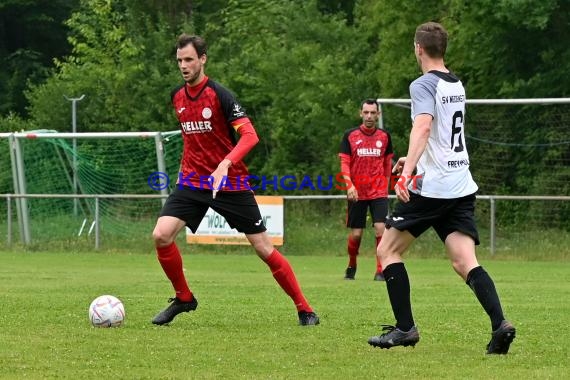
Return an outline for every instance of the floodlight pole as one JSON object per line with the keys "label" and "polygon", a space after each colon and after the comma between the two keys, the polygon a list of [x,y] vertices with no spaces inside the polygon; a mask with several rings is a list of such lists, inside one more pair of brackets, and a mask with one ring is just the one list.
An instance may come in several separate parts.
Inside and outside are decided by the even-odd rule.
{"label": "floodlight pole", "polygon": [[[72,160],[73,182],[73,195],[77,194],[78,185],[77,170],[77,141],[75,137],[73,137],[72,142]],[[76,117],[76,103],[84,99],[85,95],[84,94],[77,98],[69,98],[64,95],[65,99],[72,102],[72,131],[74,134],[77,132]],[[78,206],[78,199],[74,197],[74,216],[77,216]]]}

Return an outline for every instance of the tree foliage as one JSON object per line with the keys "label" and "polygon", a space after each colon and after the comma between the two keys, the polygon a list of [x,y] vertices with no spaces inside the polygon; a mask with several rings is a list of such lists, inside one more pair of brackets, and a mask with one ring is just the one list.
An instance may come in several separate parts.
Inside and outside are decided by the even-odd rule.
{"label": "tree foliage", "polygon": [[65,37],[68,31],[63,23],[69,16],[71,11],[77,4],[79,0],[54,0],[49,2],[38,0],[3,0],[0,4],[0,114],[16,113],[22,116],[26,114],[25,107],[27,103],[24,94],[24,90],[28,84],[42,82],[49,76],[53,58],[62,56],[68,53],[70,49]]}
{"label": "tree foliage", "polygon": [[358,104],[362,94],[361,77],[366,57],[357,54],[359,37],[355,30],[348,27],[343,19],[332,15],[321,15],[314,1],[230,1],[220,24],[210,24],[208,35],[223,35],[212,44],[208,71],[237,93],[250,112],[263,139],[254,167],[264,173],[281,174],[311,174],[328,173],[339,168],[336,154],[343,131],[355,123],[354,116],[358,117]]}
{"label": "tree foliage", "polygon": [[[281,1],[259,0],[78,0],[72,1],[4,0],[0,5],[0,105],[2,131],[27,123],[30,127],[70,131],[71,104],[65,97],[87,96],[78,105],[78,131],[129,131],[177,129],[169,98],[170,89],[182,82],[175,63],[173,46],[176,36],[182,31],[202,34],[210,44],[207,74],[233,91],[245,106],[262,140],[247,160],[255,174],[324,174],[338,171],[337,149],[343,131],[358,124],[359,102],[366,97],[407,98],[409,83],[419,75],[412,44],[416,25],[431,20],[443,23],[451,33],[446,64],[465,82],[468,98],[570,97],[570,49],[566,48],[570,39],[570,2],[563,0],[399,0],[360,0],[356,1],[290,0]],[[480,167],[481,174],[501,178],[501,192],[541,191],[544,181],[528,183],[528,176],[513,180],[513,175],[531,171],[532,163],[568,159],[567,145],[560,145],[545,152],[533,147],[508,153],[506,159],[514,164],[508,175],[490,167]],[[521,123],[495,125],[497,136],[531,146],[533,142],[570,139],[567,135],[545,136],[541,133],[547,119],[567,123],[567,115],[547,115],[558,111],[520,109],[517,116]],[[409,114],[387,107],[382,109],[398,155],[405,155],[410,126]],[[467,116],[468,133],[477,138],[478,115],[470,109]],[[483,156],[480,142],[471,145],[473,157]]]}
{"label": "tree foliage", "polygon": [[172,35],[176,35],[176,29],[160,15],[149,16],[140,9],[127,7],[125,3],[105,0],[82,0],[80,7],[66,23],[71,30],[69,41],[73,48],[72,54],[56,62],[56,74],[42,84],[31,86],[27,94],[31,104],[30,113],[35,123],[43,128],[65,130],[70,120],[69,102],[64,98],[86,95],[85,99],[77,103],[79,131],[113,131],[170,130],[175,128],[170,117],[169,98],[170,88],[177,79],[172,67],[175,62],[172,55],[173,49]]}

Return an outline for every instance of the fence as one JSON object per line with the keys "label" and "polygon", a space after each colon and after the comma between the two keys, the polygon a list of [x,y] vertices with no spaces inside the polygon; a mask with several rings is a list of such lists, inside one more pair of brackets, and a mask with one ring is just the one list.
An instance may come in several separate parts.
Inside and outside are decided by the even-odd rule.
{"label": "fence", "polygon": [[[466,104],[465,138],[470,158],[470,168],[482,194],[519,195],[570,195],[570,107],[570,98],[546,99],[467,99]],[[383,111],[381,125],[392,131],[403,124],[408,132],[410,122],[409,99],[377,99]],[[395,143],[397,147],[407,146],[408,133],[405,133],[405,141],[400,140]]]}
{"label": "fence", "polygon": [[[148,185],[149,173],[162,172],[177,175],[181,148],[180,132],[110,133],[59,133],[51,131],[38,131],[29,133],[0,133],[0,196],[7,201],[0,204],[0,213],[6,214],[7,243],[12,244],[16,229],[23,245],[51,236],[48,226],[65,227],[70,236],[81,235],[86,227],[94,233],[96,249],[101,243],[102,231],[119,235],[127,233],[139,221],[153,221],[170,189],[162,186],[158,191]],[[467,100],[467,139],[472,165],[472,171],[480,189],[479,200],[484,201],[478,209],[478,217],[488,231],[490,251],[495,252],[497,232],[512,224],[568,230],[570,217],[570,99],[501,99],[497,100]],[[382,108],[382,126],[391,129],[400,124],[410,126],[408,99],[377,99]],[[334,195],[284,195],[286,202],[316,199],[324,200],[345,199],[339,192]],[[407,139],[396,136],[396,145],[402,149],[407,145]]]}
{"label": "fence", "polygon": [[[470,169],[479,187],[479,194],[488,194],[488,196],[543,196],[564,197],[570,195],[570,98],[544,99],[467,99],[464,132],[470,159]],[[521,231],[531,226],[535,229],[549,229],[556,228],[567,233],[570,229],[570,203],[563,201],[534,202],[517,200],[501,200],[500,211],[496,215],[496,223],[501,226],[517,226]],[[407,147],[410,125],[410,99],[377,99],[382,109],[382,125],[391,132],[396,149]],[[404,125],[406,134],[398,133]]]}
{"label": "fence", "polygon": [[[0,194],[0,197],[6,198],[7,208],[7,245],[11,246],[13,242],[12,239],[13,232],[11,206],[12,200],[33,198],[52,199],[56,198],[79,199],[94,199],[95,205],[95,209],[93,222],[90,227],[90,232],[94,229],[94,247],[97,251],[101,246],[100,229],[100,199],[163,199],[168,195],[148,195],[126,194],[106,194],[88,195],[74,194],[76,195],[62,194]],[[492,255],[495,255],[496,243],[496,202],[502,200],[512,200],[519,201],[523,200],[532,201],[570,201],[570,196],[523,196],[477,195],[477,201],[484,200],[489,202],[490,211],[489,228],[489,249]],[[293,196],[284,196],[285,201],[302,200],[316,200],[339,199],[346,199],[343,195],[334,195],[328,196],[316,195],[314,196],[308,195]],[[389,199],[395,199],[395,196],[389,195]],[[29,244],[31,240],[26,241],[22,241]],[[285,226],[287,222],[285,219]]]}

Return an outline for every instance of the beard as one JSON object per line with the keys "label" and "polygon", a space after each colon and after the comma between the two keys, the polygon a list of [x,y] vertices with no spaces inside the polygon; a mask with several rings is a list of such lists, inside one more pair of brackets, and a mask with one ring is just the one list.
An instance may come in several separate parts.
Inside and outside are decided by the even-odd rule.
{"label": "beard", "polygon": [[194,82],[196,82],[200,75],[200,71],[196,71],[198,72],[192,73],[187,74],[189,75],[185,80],[185,82],[191,85],[193,84],[197,84]]}

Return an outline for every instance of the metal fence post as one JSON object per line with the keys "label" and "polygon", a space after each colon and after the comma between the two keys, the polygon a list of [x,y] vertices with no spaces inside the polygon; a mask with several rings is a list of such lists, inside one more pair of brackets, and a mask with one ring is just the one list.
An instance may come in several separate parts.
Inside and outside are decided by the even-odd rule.
{"label": "metal fence post", "polygon": [[8,193],[7,198],[7,245],[10,246],[12,245],[12,218],[11,201],[11,197]]}
{"label": "metal fence post", "polygon": [[[165,156],[164,151],[164,146],[162,140],[162,135],[159,131],[155,136],[155,147],[157,158],[157,167],[159,172],[166,174]],[[161,196],[162,195],[168,196],[168,186],[160,189]],[[161,198],[162,205],[164,205],[166,201],[165,197]]]}
{"label": "metal fence post", "polygon": [[100,233],[99,206],[99,197],[95,197],[95,249],[99,251],[100,245]]}
{"label": "metal fence post", "polygon": [[[24,161],[19,139],[13,135],[13,151],[15,163],[15,170],[16,174],[14,179],[16,186],[16,194],[25,195],[27,194]],[[29,222],[28,203],[26,197],[20,197],[17,202],[19,214],[20,234],[23,242],[26,246],[31,243],[31,236]]]}

